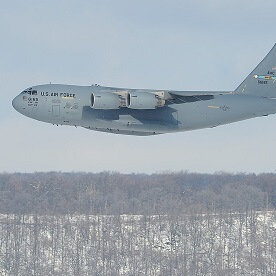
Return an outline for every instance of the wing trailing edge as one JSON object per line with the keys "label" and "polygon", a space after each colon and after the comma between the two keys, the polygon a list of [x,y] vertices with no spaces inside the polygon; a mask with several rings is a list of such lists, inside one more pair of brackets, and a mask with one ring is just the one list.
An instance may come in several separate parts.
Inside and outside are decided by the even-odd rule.
{"label": "wing trailing edge", "polygon": [[200,96],[204,96],[208,95],[209,96],[222,95],[229,94],[233,94],[233,92],[227,91],[168,91],[169,94],[173,96],[193,96],[195,97]]}

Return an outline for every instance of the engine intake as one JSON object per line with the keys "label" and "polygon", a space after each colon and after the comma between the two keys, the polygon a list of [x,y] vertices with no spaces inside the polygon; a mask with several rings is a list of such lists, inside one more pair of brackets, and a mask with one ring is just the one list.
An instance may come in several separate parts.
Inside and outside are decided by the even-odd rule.
{"label": "engine intake", "polygon": [[133,109],[155,109],[159,107],[163,107],[165,103],[165,100],[161,97],[153,93],[147,92],[130,92],[128,95],[127,106],[128,108]]}
{"label": "engine intake", "polygon": [[121,102],[120,96],[118,94],[107,92],[93,92],[91,95],[91,107],[94,109],[103,109],[107,110],[112,109],[118,109],[120,108],[122,103]]}

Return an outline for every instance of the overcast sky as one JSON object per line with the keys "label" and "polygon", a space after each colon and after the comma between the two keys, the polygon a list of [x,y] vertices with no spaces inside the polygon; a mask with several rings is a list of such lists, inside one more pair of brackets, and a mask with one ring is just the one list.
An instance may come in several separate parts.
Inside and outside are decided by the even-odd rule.
{"label": "overcast sky", "polygon": [[254,0],[199,0],[187,1],[183,0],[95,1],[55,1],[0,1],[0,128],[0,172],[67,171],[86,171],[91,172],[108,171],[153,173],[153,172],[186,170],[194,172],[276,172],[276,116],[253,119],[216,128],[149,137],[136,137],[116,135],[95,132],[80,128],[64,126],[58,127],[30,119],[13,110],[11,102],[14,97],[27,87],[38,84],[57,83],[88,85],[95,83],[108,86],[187,90],[234,90],[264,57],[276,42],[275,27],[275,0],[258,1]]}

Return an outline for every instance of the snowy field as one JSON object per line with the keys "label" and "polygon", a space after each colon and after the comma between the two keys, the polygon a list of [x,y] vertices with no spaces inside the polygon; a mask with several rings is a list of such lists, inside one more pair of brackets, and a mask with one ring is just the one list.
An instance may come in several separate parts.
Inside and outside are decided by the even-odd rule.
{"label": "snowy field", "polygon": [[0,275],[44,275],[171,275],[276,275],[276,212],[249,212],[247,213],[230,213],[179,216],[174,215],[160,216],[125,215],[117,216],[67,216],[0,215]]}

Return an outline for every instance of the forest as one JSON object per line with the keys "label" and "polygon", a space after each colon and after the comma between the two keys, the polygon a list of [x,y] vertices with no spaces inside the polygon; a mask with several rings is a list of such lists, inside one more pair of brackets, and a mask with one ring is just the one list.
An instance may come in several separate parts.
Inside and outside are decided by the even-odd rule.
{"label": "forest", "polygon": [[182,214],[214,212],[243,212],[247,210],[253,210],[257,211],[276,208],[276,174],[229,174],[224,172],[213,174],[204,174],[183,172],[173,173],[162,173],[149,175],[143,174],[122,174],[115,172],[89,173],[68,173],[56,172],[38,173],[29,174],[19,173],[0,173],[0,213],[25,214],[103,214],[113,215],[124,214],[165,214],[178,213]]}
{"label": "forest", "polygon": [[38,172],[29,174],[21,173],[0,173],[0,275],[6,276],[15,275],[93,275],[165,275],[222,275],[276,275],[276,174],[231,174],[223,172],[212,174],[205,174],[182,172],[173,173],[167,172],[149,175],[143,174],[123,174],[115,172],[87,173]]}

